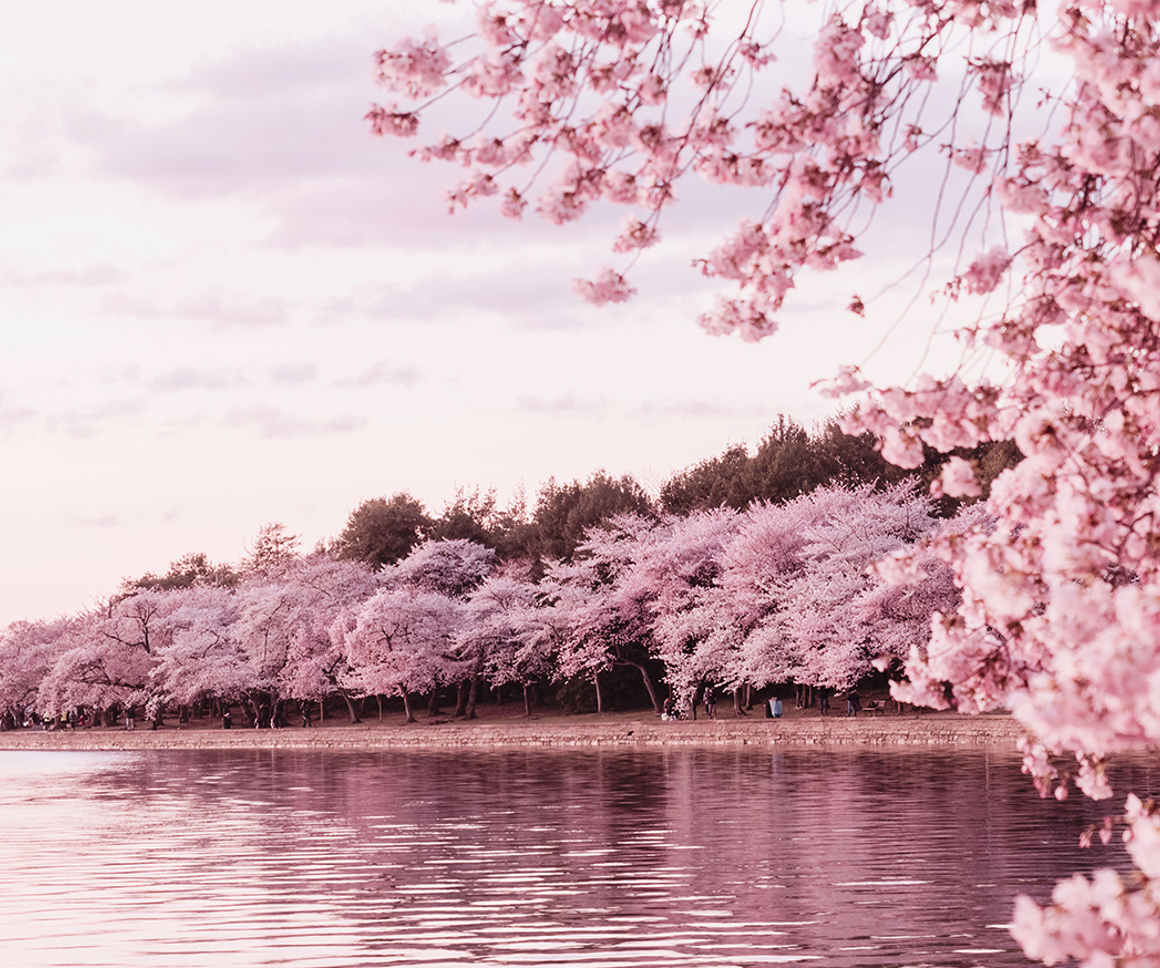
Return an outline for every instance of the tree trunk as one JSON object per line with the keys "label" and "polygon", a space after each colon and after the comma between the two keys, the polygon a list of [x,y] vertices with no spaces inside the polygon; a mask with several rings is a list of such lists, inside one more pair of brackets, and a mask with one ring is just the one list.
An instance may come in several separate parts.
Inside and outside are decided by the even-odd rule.
{"label": "tree trunk", "polygon": [[479,677],[475,675],[471,680],[467,695],[467,699],[464,716],[468,720],[474,720],[476,717],[476,708],[478,695]]}
{"label": "tree trunk", "polygon": [[378,706],[378,718],[379,722],[383,722],[383,705],[382,698],[381,694],[376,694],[376,698]]}
{"label": "tree trunk", "polygon": [[597,712],[598,714],[604,712],[602,694],[598,671],[593,676],[596,696]]}
{"label": "tree trunk", "polygon": [[409,692],[405,689],[402,690],[402,695],[405,711],[405,723],[408,724],[416,722],[411,709]]}
{"label": "tree trunk", "polygon": [[454,714],[456,718],[463,718],[467,716],[467,687],[468,685],[466,680],[460,680],[457,687],[457,699],[455,712]]}
{"label": "tree trunk", "polygon": [[[354,724],[362,721],[355,708],[354,703],[346,690],[341,688],[337,691],[347,706],[350,724]],[[325,699],[320,699],[319,704],[320,710],[319,721],[325,720]]]}
{"label": "tree trunk", "polygon": [[439,697],[439,687],[435,686],[432,690],[430,694],[428,709],[429,718],[433,718],[440,714]]}
{"label": "tree trunk", "polygon": [[742,696],[743,690],[741,686],[733,690],[734,708],[735,717],[739,717],[747,715],[744,710]]}
{"label": "tree trunk", "polygon": [[525,710],[526,717],[530,718],[531,714],[530,691],[530,684],[526,683],[523,686],[523,690]]}
{"label": "tree trunk", "polygon": [[648,693],[655,713],[660,716],[662,709],[657,694],[647,670],[643,665],[627,660],[620,660],[621,663],[636,668],[640,673]]}

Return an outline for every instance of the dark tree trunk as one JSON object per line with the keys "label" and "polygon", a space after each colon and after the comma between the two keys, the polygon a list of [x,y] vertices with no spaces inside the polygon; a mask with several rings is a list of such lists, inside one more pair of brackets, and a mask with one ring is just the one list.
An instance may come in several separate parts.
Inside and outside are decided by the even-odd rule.
{"label": "dark tree trunk", "polygon": [[648,693],[655,713],[660,716],[662,708],[650,676],[647,670],[643,665],[627,660],[619,660],[624,664],[637,669],[640,673],[645,686]]}
{"label": "dark tree trunk", "polygon": [[428,712],[429,718],[433,718],[439,715],[441,711],[439,704],[439,687],[432,688],[429,699]]}
{"label": "dark tree trunk", "polygon": [[383,705],[382,698],[381,694],[376,694],[376,698],[378,706],[378,718],[379,722],[383,722]]}
{"label": "dark tree trunk", "polygon": [[476,709],[478,694],[479,680],[478,676],[474,676],[470,682],[464,716],[468,720],[474,720],[476,717]]}
{"label": "dark tree trunk", "polygon": [[594,673],[594,682],[596,697],[597,713],[603,713],[603,699],[599,677],[599,673]]}
{"label": "dark tree trunk", "polygon": [[456,718],[462,718],[467,716],[467,680],[460,680],[457,687],[457,699],[455,712],[454,714]]}
{"label": "dark tree trunk", "polygon": [[739,717],[747,715],[744,709],[744,705],[742,699],[743,689],[739,687],[733,690],[734,708],[735,716]]}
{"label": "dark tree trunk", "polygon": [[405,724],[415,723],[416,721],[412,713],[409,694],[407,690],[403,688],[402,695],[405,712]]}
{"label": "dark tree trunk", "polygon": [[525,712],[526,717],[531,718],[530,684],[525,683],[523,689]]}

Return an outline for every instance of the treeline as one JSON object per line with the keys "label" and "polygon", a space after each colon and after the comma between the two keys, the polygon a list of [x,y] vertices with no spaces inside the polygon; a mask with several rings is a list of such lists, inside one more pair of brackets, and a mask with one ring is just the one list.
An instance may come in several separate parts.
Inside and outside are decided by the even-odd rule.
{"label": "treeline", "polygon": [[[871,434],[849,435],[832,420],[813,433],[783,415],[751,454],[740,444],[675,475],[663,484],[655,502],[631,475],[615,478],[599,470],[587,480],[561,484],[552,479],[541,487],[530,513],[522,499],[501,509],[494,492],[460,491],[438,517],[430,517],[421,503],[406,493],[366,501],[353,511],[340,535],[325,547],[335,557],[365,561],[376,569],[400,560],[423,540],[469,539],[495,551],[500,560],[569,560],[590,529],[620,514],[677,515],[723,507],[741,511],[758,502],[781,504],[824,485],[871,486],[880,490],[910,479],[925,494],[950,456],[927,450],[925,464],[917,471],[905,471],[884,461]],[[1003,470],[1021,459],[1013,443],[1005,442],[954,453],[973,463],[985,497],[991,482]],[[959,501],[943,497],[934,504],[936,514],[947,518],[959,508]]]}
{"label": "treeline", "polygon": [[493,494],[461,493],[435,518],[407,494],[362,502],[336,538],[302,555],[297,538],[279,524],[265,526],[238,565],[214,565],[201,553],[178,558],[166,573],[129,580],[101,607],[51,622],[16,622],[0,633],[0,707],[14,724],[30,709],[49,716],[80,707],[106,721],[128,707],[144,706],[153,717],[165,709],[231,705],[277,708],[285,701],[339,703],[354,720],[367,698],[396,697],[409,720],[417,696],[434,706],[453,693],[458,714],[471,717],[479,695],[513,690],[581,708],[644,697],[659,711],[663,692],[685,702],[706,682],[735,691],[739,709],[751,690],[787,683],[847,689],[877,666],[886,669],[926,643],[932,611],[953,611],[958,596],[946,567],[920,552],[907,585],[890,586],[873,571],[874,562],[907,548],[940,527],[964,527],[911,481],[894,481],[867,442],[828,427],[814,436],[782,420],[751,456],[735,449],[673,477],[655,503],[632,478],[595,474],[585,483],[545,484],[530,515],[518,504],[500,509]]}

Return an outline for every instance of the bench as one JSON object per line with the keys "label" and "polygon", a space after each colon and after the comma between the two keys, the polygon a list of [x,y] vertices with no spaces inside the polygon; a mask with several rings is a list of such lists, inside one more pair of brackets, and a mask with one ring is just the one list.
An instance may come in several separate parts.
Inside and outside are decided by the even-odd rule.
{"label": "bench", "polygon": [[885,701],[871,700],[865,700],[862,705],[862,710],[868,713],[872,713],[880,715],[884,714],[886,710],[886,706]]}

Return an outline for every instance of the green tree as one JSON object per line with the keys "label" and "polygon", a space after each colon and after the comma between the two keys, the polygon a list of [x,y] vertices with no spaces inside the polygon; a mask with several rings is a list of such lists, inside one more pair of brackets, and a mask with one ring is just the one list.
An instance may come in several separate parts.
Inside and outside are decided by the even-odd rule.
{"label": "green tree", "polygon": [[619,514],[655,515],[656,510],[653,502],[639,483],[628,474],[616,479],[599,469],[582,485],[578,480],[559,486],[553,478],[541,487],[532,522],[533,529],[529,546],[540,558],[569,560],[587,530]]}
{"label": "green tree", "polygon": [[262,526],[242,562],[243,571],[254,571],[277,566],[288,562],[298,555],[299,536],[290,534],[282,522],[274,522]]}
{"label": "green tree", "polygon": [[375,498],[364,501],[351,513],[343,530],[329,549],[337,558],[365,561],[375,572],[406,557],[427,535],[433,525],[421,502],[404,492],[399,492],[389,499]]}
{"label": "green tree", "polygon": [[237,571],[229,565],[214,565],[203,552],[190,552],[171,562],[167,573],[161,576],[149,572],[136,579],[124,579],[121,590],[123,594],[131,594],[139,590],[152,589],[165,591],[189,587],[199,584],[233,588],[241,578]]}

